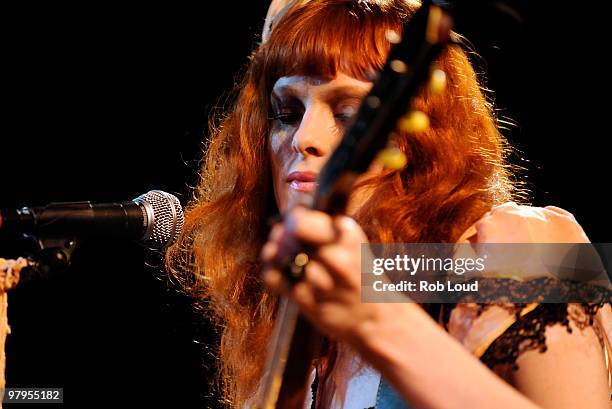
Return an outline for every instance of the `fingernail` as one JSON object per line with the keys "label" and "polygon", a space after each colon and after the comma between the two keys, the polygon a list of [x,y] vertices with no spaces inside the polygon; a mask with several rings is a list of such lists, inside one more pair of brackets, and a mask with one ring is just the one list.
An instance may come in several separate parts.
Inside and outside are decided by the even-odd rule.
{"label": "fingernail", "polygon": [[275,243],[271,242],[267,242],[263,247],[260,254],[260,257],[262,261],[267,262],[271,261],[274,257],[277,251],[277,246]]}
{"label": "fingernail", "polygon": [[269,236],[269,240],[275,241],[279,239],[280,239],[281,236],[283,232],[283,225],[281,224],[276,224],[271,230]]}

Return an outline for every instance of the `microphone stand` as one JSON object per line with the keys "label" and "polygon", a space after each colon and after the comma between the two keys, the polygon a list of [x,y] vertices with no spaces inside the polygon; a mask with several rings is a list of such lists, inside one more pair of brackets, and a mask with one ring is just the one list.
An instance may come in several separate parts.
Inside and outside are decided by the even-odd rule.
{"label": "microphone stand", "polygon": [[8,291],[14,288],[19,284],[23,285],[41,279],[46,279],[53,273],[65,271],[70,266],[72,255],[77,245],[77,238],[43,237],[37,237],[30,235],[23,235],[22,238],[26,240],[33,249],[32,255],[25,257],[20,257],[15,260],[0,258],[0,391],[2,391],[0,398],[0,409],[1,409],[6,382],[5,375],[5,366],[6,362],[5,345],[6,338],[10,331],[7,314],[8,304]]}
{"label": "microphone stand", "polygon": [[28,263],[26,267],[22,270],[20,282],[24,284],[42,279],[47,279],[51,274],[63,272],[70,268],[72,255],[77,247],[78,242],[75,237],[68,238],[60,237],[38,237],[31,235],[23,235],[33,249],[30,256],[25,257]]}

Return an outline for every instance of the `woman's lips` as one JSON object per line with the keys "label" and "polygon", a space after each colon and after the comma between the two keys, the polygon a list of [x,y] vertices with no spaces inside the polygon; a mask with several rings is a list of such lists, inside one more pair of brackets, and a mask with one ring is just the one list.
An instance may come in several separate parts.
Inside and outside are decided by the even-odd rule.
{"label": "woman's lips", "polygon": [[318,175],[314,172],[308,171],[299,172],[301,171],[294,171],[289,174],[286,180],[290,187],[294,190],[300,192],[309,193],[314,192],[318,184],[317,184],[316,180]]}
{"label": "woman's lips", "polygon": [[307,193],[314,192],[317,186],[317,182],[301,182],[297,181],[293,180],[295,181],[290,182],[290,187],[295,190],[299,192],[303,192]]}

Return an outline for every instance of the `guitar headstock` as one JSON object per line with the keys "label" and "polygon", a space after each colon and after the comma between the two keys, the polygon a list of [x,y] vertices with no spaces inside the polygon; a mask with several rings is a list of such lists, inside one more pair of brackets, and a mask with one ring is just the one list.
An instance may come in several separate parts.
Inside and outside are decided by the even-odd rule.
{"label": "guitar headstock", "polygon": [[417,132],[429,127],[428,118],[424,113],[410,110],[411,101],[425,84],[429,83],[434,91],[443,92],[446,80],[444,72],[432,68],[434,62],[441,51],[451,40],[452,17],[448,9],[431,1],[424,3],[405,26],[401,34],[393,31],[388,31],[385,36],[392,46],[385,65],[379,73],[371,90],[364,100],[357,114],[356,119],[323,169],[319,179],[319,186],[313,207],[333,214],[343,212],[353,182],[361,174],[367,171],[371,164],[378,155],[386,166],[399,167],[405,165],[405,159],[398,150],[385,151],[391,132],[398,127],[407,132]]}

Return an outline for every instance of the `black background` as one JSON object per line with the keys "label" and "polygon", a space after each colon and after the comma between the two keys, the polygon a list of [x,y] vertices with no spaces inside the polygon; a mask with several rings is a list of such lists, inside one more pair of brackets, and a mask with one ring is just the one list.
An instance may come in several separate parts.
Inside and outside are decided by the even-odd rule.
{"label": "black background", "polygon": [[[268,2],[227,2],[189,9],[169,5],[132,7],[46,5],[7,9],[1,13],[3,32],[1,91],[2,105],[0,207],[33,206],[56,201],[125,201],[154,188],[176,193],[185,204],[195,177],[209,112],[232,85],[237,71],[243,66],[261,28]],[[7,387],[64,387],[66,404],[170,404],[177,407],[213,406],[215,402],[207,397],[211,362],[202,345],[215,339],[212,331],[161,273],[144,268],[143,250],[131,242],[98,240],[82,243],[69,273],[10,292],[9,315],[12,332],[7,341]],[[606,13],[594,8],[569,9],[557,2],[514,2],[523,16],[521,25],[508,18],[493,19],[477,13],[466,32],[483,58],[500,116],[517,123],[505,134],[522,153],[514,157],[516,163],[529,169],[522,174],[532,191],[534,205],[556,204],[574,213],[593,242],[611,241],[609,206],[603,195],[610,192],[610,169],[608,156],[607,67],[604,62]],[[0,248],[0,255],[13,256],[10,251]],[[7,250],[15,244],[0,241]]]}

